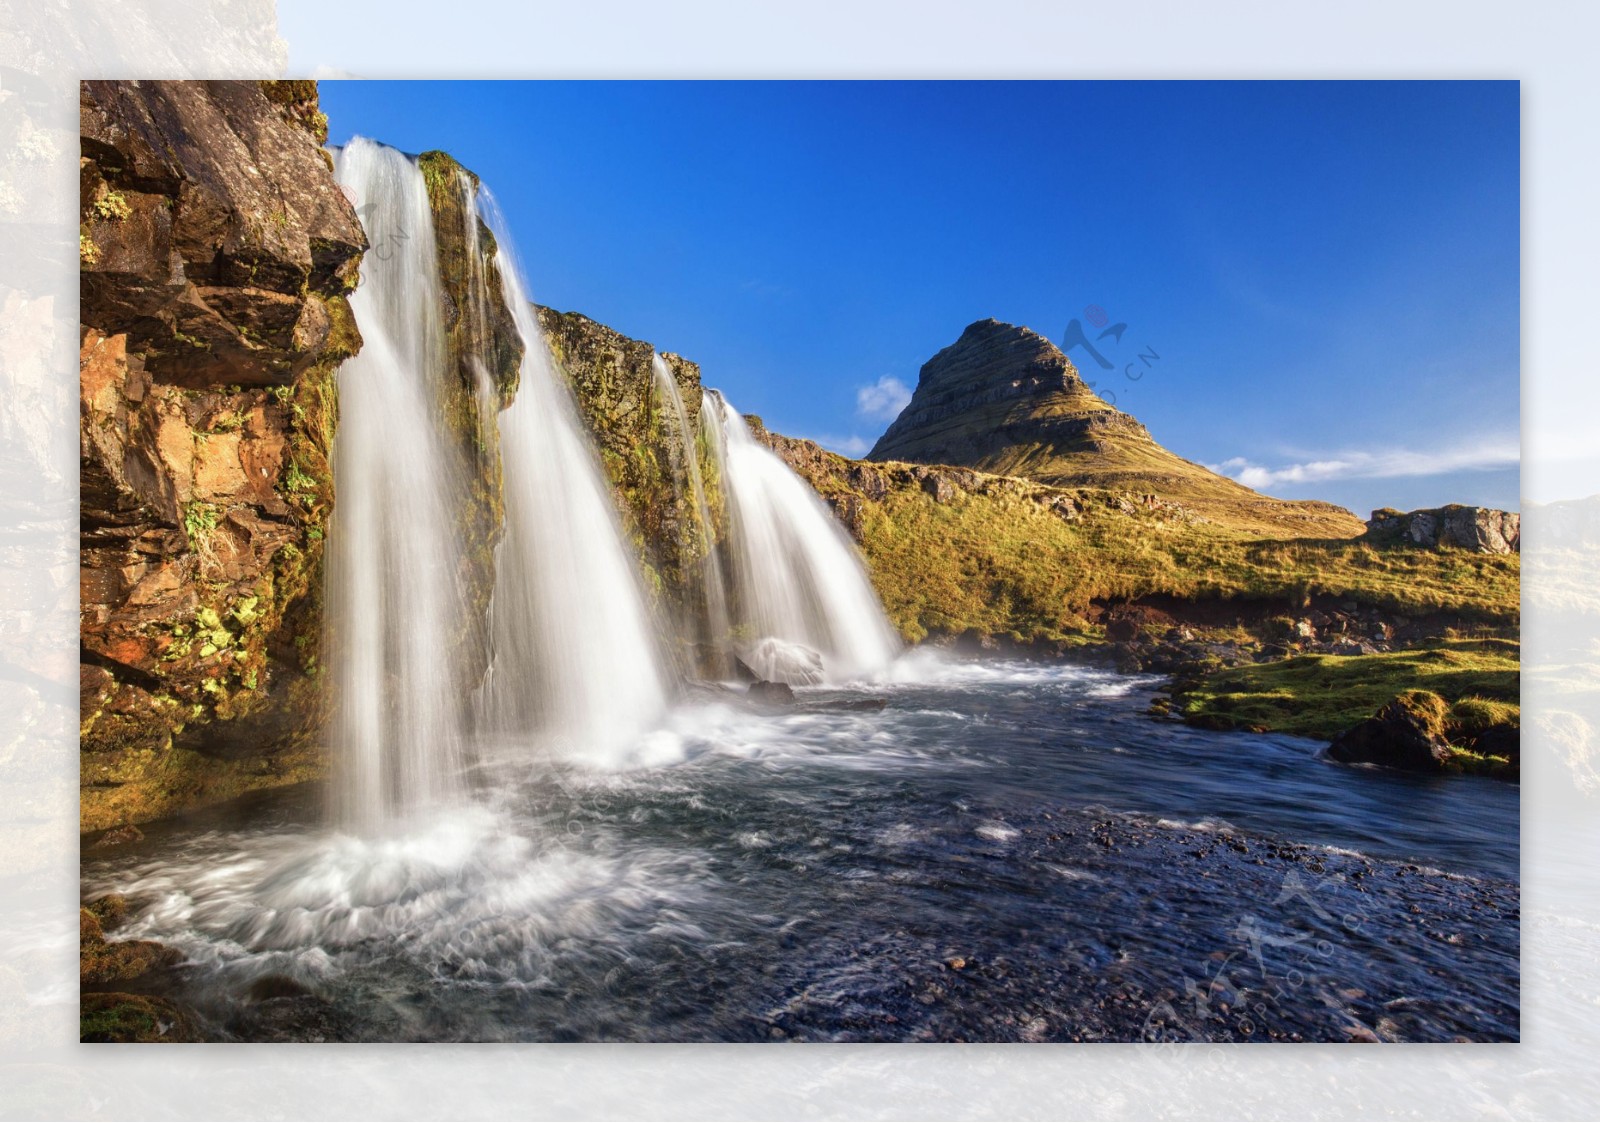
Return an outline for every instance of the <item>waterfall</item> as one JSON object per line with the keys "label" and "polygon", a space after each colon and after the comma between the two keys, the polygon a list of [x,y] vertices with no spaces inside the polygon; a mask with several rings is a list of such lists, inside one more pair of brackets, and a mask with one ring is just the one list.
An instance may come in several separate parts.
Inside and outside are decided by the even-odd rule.
{"label": "waterfall", "polygon": [[761,677],[794,685],[823,681],[840,681],[883,670],[898,653],[899,642],[868,580],[866,570],[849,537],[817,494],[772,451],[756,441],[742,417],[715,391],[709,391],[702,406],[701,421],[716,464],[726,502],[734,610],[741,659]]}
{"label": "waterfall", "polygon": [[368,827],[404,809],[447,799],[455,790],[463,753],[463,717],[457,669],[458,637],[467,616],[454,506],[463,481],[438,424],[437,389],[448,375],[433,224],[423,174],[412,160],[393,149],[358,137],[337,154],[336,178],[355,195],[371,247],[362,264],[362,282],[348,301],[365,343],[337,372],[341,419],[333,460],[338,493],[328,540],[327,615],[336,699],[333,730],[337,748],[336,809],[344,822]]}
{"label": "waterfall", "polygon": [[[680,443],[683,473],[687,480],[696,515],[694,548],[698,556],[702,602],[702,638],[705,644],[716,651],[718,663],[726,664],[724,656],[730,637],[729,620],[724,576],[715,536],[715,526],[700,465],[696,437],[689,424],[685,405],[676,379],[660,354],[654,354],[652,360],[653,373],[662,397],[670,408],[670,420],[675,424]],[[712,673],[721,674],[726,666],[712,667]]]}
{"label": "waterfall", "polygon": [[505,502],[505,534],[499,549],[490,624],[493,660],[479,703],[485,723],[502,736],[573,762],[596,765],[623,764],[637,738],[657,722],[666,708],[667,681],[634,561],[624,547],[608,486],[581,426],[568,385],[558,375],[511,256],[511,242],[486,191],[486,213],[499,245],[497,261],[508,302],[524,345],[519,393],[499,419]]}

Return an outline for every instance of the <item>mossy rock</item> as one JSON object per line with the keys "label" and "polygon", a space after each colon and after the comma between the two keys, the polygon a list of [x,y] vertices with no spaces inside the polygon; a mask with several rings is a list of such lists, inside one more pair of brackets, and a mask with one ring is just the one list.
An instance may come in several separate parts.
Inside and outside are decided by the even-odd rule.
{"label": "mossy rock", "polygon": [[170,1001],[155,996],[120,993],[87,993],[80,997],[80,1041],[86,1043],[170,1043],[193,1042],[201,1040],[192,1017]]}

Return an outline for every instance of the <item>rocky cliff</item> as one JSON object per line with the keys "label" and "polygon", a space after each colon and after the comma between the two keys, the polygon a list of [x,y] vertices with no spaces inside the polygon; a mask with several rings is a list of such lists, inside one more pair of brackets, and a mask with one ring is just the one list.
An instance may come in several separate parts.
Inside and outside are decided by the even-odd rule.
{"label": "rocky cliff", "polygon": [[[335,498],[330,458],[337,419],[336,368],[362,344],[347,303],[366,242],[351,203],[334,181],[314,82],[90,82],[82,85],[81,229],[81,825],[86,831],[139,822],[257,788],[312,778],[327,766],[319,735],[330,699],[323,683],[322,554]],[[458,641],[474,649],[466,673],[481,673],[489,655],[481,620],[490,596],[503,511],[495,415],[516,393],[522,350],[495,265],[493,237],[467,206],[478,180],[444,153],[418,158],[428,186],[443,288],[446,364],[437,402],[467,490],[457,512],[468,564],[462,576],[475,607]]]}
{"label": "rocky cliff", "polygon": [[867,459],[961,466],[1066,487],[1091,487],[1183,505],[1200,517],[1232,528],[1299,537],[1352,537],[1363,530],[1360,521],[1349,512],[1327,503],[1283,501],[1266,497],[1166,450],[1132,417],[1109,406],[1087,386],[1067,356],[1049,340],[1028,329],[989,319],[970,324],[957,341],[923,364],[912,400],[873,447]]}
{"label": "rocky cliff", "polygon": [[464,577],[470,610],[464,633],[457,639],[470,653],[461,663],[466,678],[460,689],[470,691],[487,668],[490,652],[485,627],[495,574],[494,552],[503,532],[504,502],[497,412],[510,404],[519,386],[523,345],[506,300],[505,289],[496,258],[496,240],[469,202],[482,190],[479,177],[442,151],[433,150],[417,157],[427,187],[443,293],[442,323],[447,351],[444,383],[435,388],[450,447],[457,458],[456,478],[464,482],[466,495],[457,510],[457,524],[467,565]]}
{"label": "rocky cliff", "polygon": [[[699,595],[699,563],[711,538],[700,525],[686,480],[686,457],[705,458],[693,435],[698,432],[702,390],[698,365],[673,353],[661,355],[681,394],[690,436],[686,442],[679,429],[672,404],[665,397],[652,371],[654,349],[650,343],[632,339],[579,313],[537,307],[538,318],[558,368],[570,384],[616,498],[625,533],[639,556],[649,592],[663,611],[680,620],[693,612]],[[712,500],[717,501],[714,480],[707,480]]]}
{"label": "rocky cliff", "polygon": [[86,830],[155,817],[179,807],[310,774],[317,766],[304,741],[318,719],[319,574],[324,532],[334,498],[329,460],[336,415],[334,370],[361,342],[343,296],[353,287],[366,241],[351,206],[333,183],[312,83],[85,82],[81,88],[81,666],[82,824]]}

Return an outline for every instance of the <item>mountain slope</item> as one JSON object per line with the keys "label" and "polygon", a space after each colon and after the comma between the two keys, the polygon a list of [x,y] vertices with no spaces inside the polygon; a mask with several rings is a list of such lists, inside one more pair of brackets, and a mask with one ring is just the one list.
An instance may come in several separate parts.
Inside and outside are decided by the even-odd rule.
{"label": "mountain slope", "polygon": [[1029,329],[988,319],[972,323],[957,341],[924,364],[912,400],[868,454],[869,460],[964,466],[995,474],[1023,477],[1062,487],[1096,487],[1178,503],[1206,520],[1236,529],[1281,536],[1345,538],[1363,533],[1365,524],[1343,508],[1317,501],[1285,501],[1264,496],[1165,449],[1136,419],[1109,406],[1086,385],[1067,356],[1047,339]]}

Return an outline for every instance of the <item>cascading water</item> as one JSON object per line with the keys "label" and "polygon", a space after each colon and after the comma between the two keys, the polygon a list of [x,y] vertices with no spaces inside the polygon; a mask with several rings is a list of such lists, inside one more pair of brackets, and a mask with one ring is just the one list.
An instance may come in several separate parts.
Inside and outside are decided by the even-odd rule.
{"label": "cascading water", "polygon": [[358,137],[337,154],[337,180],[356,196],[371,247],[362,265],[363,280],[349,301],[365,343],[358,355],[343,363],[337,375],[342,419],[335,443],[334,470],[339,494],[329,533],[328,617],[336,690],[337,812],[347,824],[370,827],[399,812],[443,800],[455,792],[463,752],[463,718],[454,641],[467,617],[453,505],[462,483],[438,426],[437,394],[446,362],[435,242],[424,176],[413,160],[393,149]]}
{"label": "cascading water", "polygon": [[491,203],[485,208],[500,246],[497,262],[517,328],[525,346],[518,395],[500,417],[506,528],[497,556],[496,583],[490,620],[493,660],[479,703],[488,728],[516,744],[532,743],[564,759],[582,764],[613,765],[625,762],[638,738],[661,718],[666,708],[667,681],[634,564],[625,551],[608,489],[580,425],[569,389],[557,374],[508,248],[511,242]]}
{"label": "cascading water", "polygon": [[[703,611],[703,637],[708,647],[715,649],[720,659],[730,638],[725,579],[715,539],[714,523],[700,466],[696,437],[689,424],[686,409],[676,379],[663,358],[655,353],[652,360],[652,369],[660,394],[670,408],[670,415],[680,439],[684,475],[687,480],[696,514],[696,547],[700,558]],[[720,666],[714,673],[722,673]]]}
{"label": "cascading water", "polygon": [[772,451],[756,441],[742,418],[715,390],[709,392],[701,410],[702,426],[713,452],[726,498],[736,620],[742,637],[738,650],[744,662],[765,679],[799,685],[827,680],[841,681],[886,669],[900,647],[849,537],[817,494]]}

